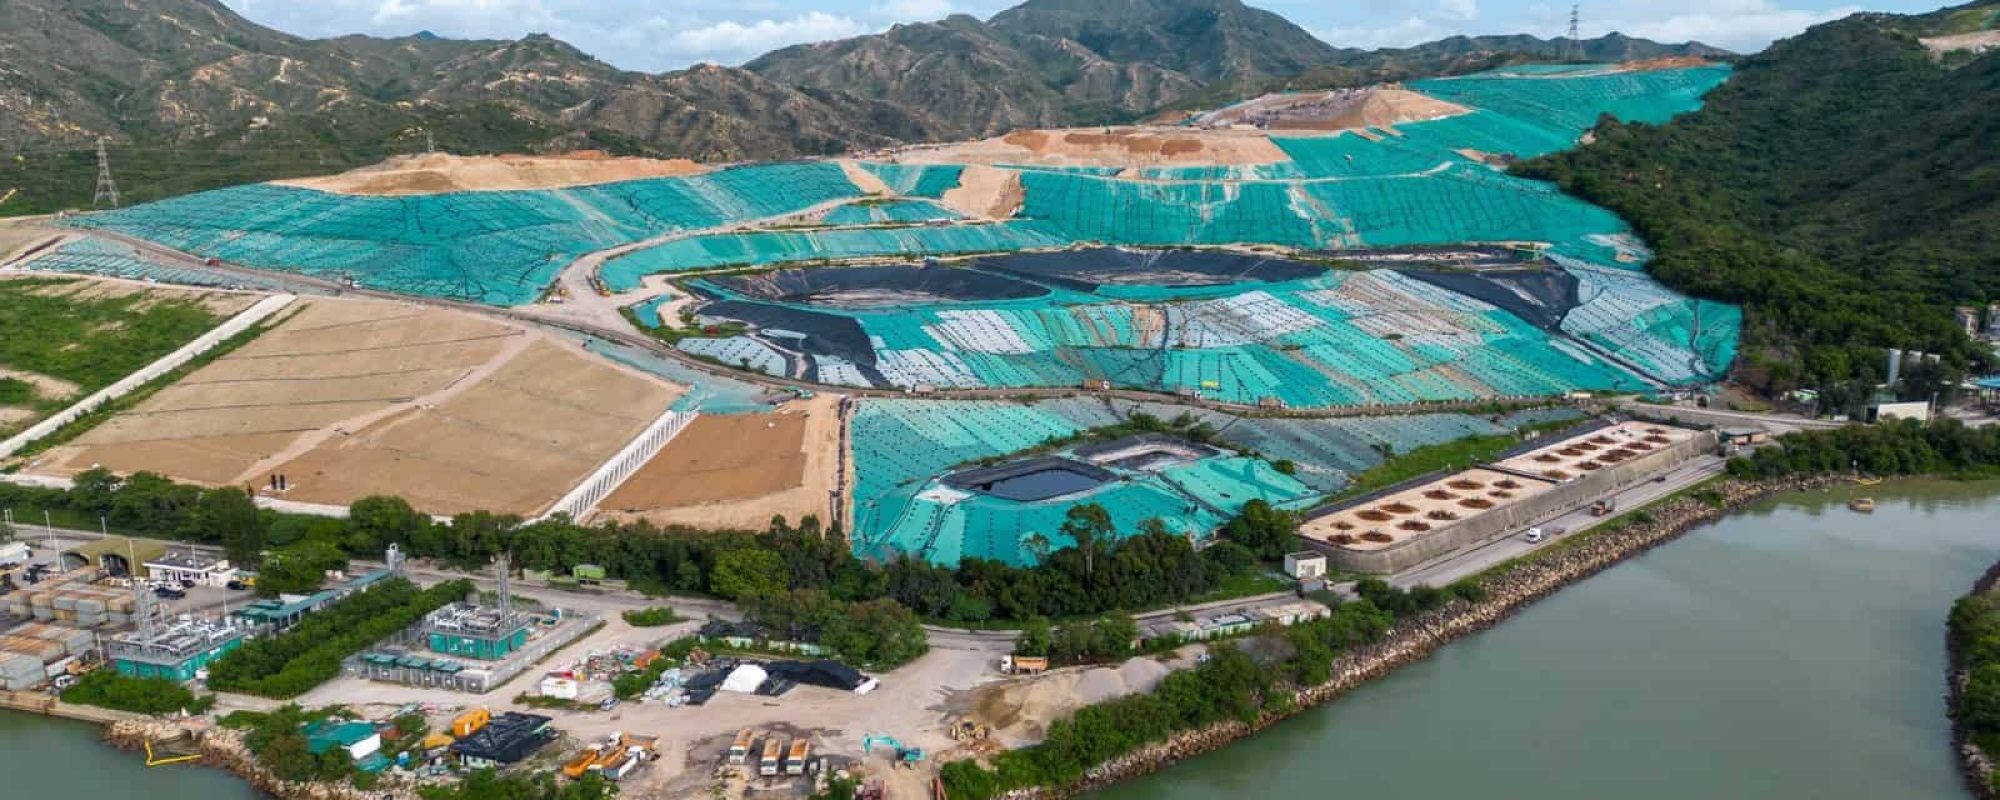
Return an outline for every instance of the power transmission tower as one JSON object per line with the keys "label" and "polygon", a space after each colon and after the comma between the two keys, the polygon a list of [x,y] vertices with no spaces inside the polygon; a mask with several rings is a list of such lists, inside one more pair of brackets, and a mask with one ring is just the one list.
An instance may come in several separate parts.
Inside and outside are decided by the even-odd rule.
{"label": "power transmission tower", "polygon": [[426,154],[435,154],[436,148],[433,134],[427,127],[425,130]]}
{"label": "power transmission tower", "polygon": [[1570,61],[1583,61],[1583,47],[1580,35],[1580,3],[1572,5],[1567,36],[1568,40],[1564,58]]}
{"label": "power transmission tower", "polygon": [[96,152],[98,167],[97,185],[93,202],[93,208],[101,208],[108,204],[112,209],[120,206],[119,193],[111,172],[106,145],[106,137],[99,137]]}

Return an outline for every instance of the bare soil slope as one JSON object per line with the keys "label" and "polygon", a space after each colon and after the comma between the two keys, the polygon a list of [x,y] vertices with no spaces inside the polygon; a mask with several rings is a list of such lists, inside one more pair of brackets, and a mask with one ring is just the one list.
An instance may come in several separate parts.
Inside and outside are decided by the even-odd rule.
{"label": "bare soil slope", "polygon": [[581,151],[559,156],[461,156],[433,154],[394,157],[381,163],[332,176],[276,181],[280,184],[346,194],[388,196],[453,192],[560,188],[647,178],[695,174],[706,171],[706,167],[684,159],[662,160],[608,156],[596,151]]}

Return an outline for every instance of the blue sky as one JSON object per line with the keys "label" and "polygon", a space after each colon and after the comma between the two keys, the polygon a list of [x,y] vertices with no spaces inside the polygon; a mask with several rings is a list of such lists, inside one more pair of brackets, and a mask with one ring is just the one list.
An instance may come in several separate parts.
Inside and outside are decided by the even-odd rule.
{"label": "blue sky", "polygon": [[[314,37],[356,33],[399,35],[425,30],[459,38],[516,38],[529,33],[549,33],[622,68],[649,71],[667,70],[702,61],[735,65],[776,47],[877,32],[899,22],[935,20],[953,12],[986,17],[1013,4],[1012,0],[484,0],[222,0],[252,20],[289,32]],[[1280,13],[1331,44],[1361,47],[1404,46],[1456,34],[1529,33],[1549,37],[1565,31],[1569,5],[1561,0],[1380,0],[1342,3],[1323,0],[1249,0],[1252,5]],[[1861,10],[1915,12],[1941,7],[1934,0],[1597,0],[1584,3],[1582,33],[1587,37],[1614,31],[1666,41],[1698,40],[1741,51],[1755,50],[1811,25]]]}

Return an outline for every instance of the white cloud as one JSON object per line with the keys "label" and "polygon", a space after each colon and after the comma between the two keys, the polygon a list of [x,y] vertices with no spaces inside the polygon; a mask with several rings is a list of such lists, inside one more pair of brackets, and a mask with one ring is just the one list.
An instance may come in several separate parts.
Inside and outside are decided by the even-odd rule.
{"label": "white cloud", "polygon": [[873,28],[851,18],[815,11],[786,20],[765,19],[746,24],[733,21],[725,21],[701,27],[677,31],[666,40],[665,49],[672,55],[700,58],[746,59],[784,46],[856,36],[872,32]]}
{"label": "white cloud", "polygon": [[1477,19],[1479,15],[1477,0],[1440,0],[1440,13],[1446,18],[1455,20],[1466,21]]}
{"label": "white cloud", "polygon": [[1697,0],[1683,4],[1667,13],[1659,13],[1647,3],[1631,2],[1619,10],[1617,18],[1594,24],[1586,17],[1585,35],[1590,37],[1592,27],[1601,32],[1617,30],[1633,36],[1668,42],[1695,40],[1741,52],[1760,50],[1774,40],[1794,35],[1813,25],[1847,16],[1861,10],[1859,6],[1847,5],[1825,10],[1788,9],[1768,0]]}
{"label": "white cloud", "polygon": [[1336,27],[1313,32],[1316,37],[1337,47],[1369,49],[1406,47],[1451,35],[1452,31],[1426,18],[1412,16],[1393,23],[1376,27]]}
{"label": "white cloud", "polygon": [[875,18],[891,22],[923,22],[941,20],[957,10],[952,0],[878,0],[871,7],[871,13]]}

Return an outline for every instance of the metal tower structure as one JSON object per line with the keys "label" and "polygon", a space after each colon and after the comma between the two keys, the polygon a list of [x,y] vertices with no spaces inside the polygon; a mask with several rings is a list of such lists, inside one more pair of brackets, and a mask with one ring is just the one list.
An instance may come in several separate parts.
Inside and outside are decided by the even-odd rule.
{"label": "metal tower structure", "polygon": [[434,154],[436,150],[435,142],[433,133],[427,128],[425,130],[425,150],[426,154]]}
{"label": "metal tower structure", "polygon": [[106,137],[98,137],[96,153],[98,167],[97,183],[93,204],[93,208],[102,208],[108,203],[109,207],[116,208],[120,205],[119,193],[111,172],[106,145]]}
{"label": "metal tower structure", "polygon": [[503,552],[497,556],[498,581],[497,592],[497,607],[500,614],[503,619],[511,615],[512,611],[511,605],[510,562],[509,555]]}
{"label": "metal tower structure", "polygon": [[1571,61],[1583,61],[1583,47],[1580,35],[1580,2],[1572,5],[1567,36],[1567,43],[1564,54],[1565,59]]}

